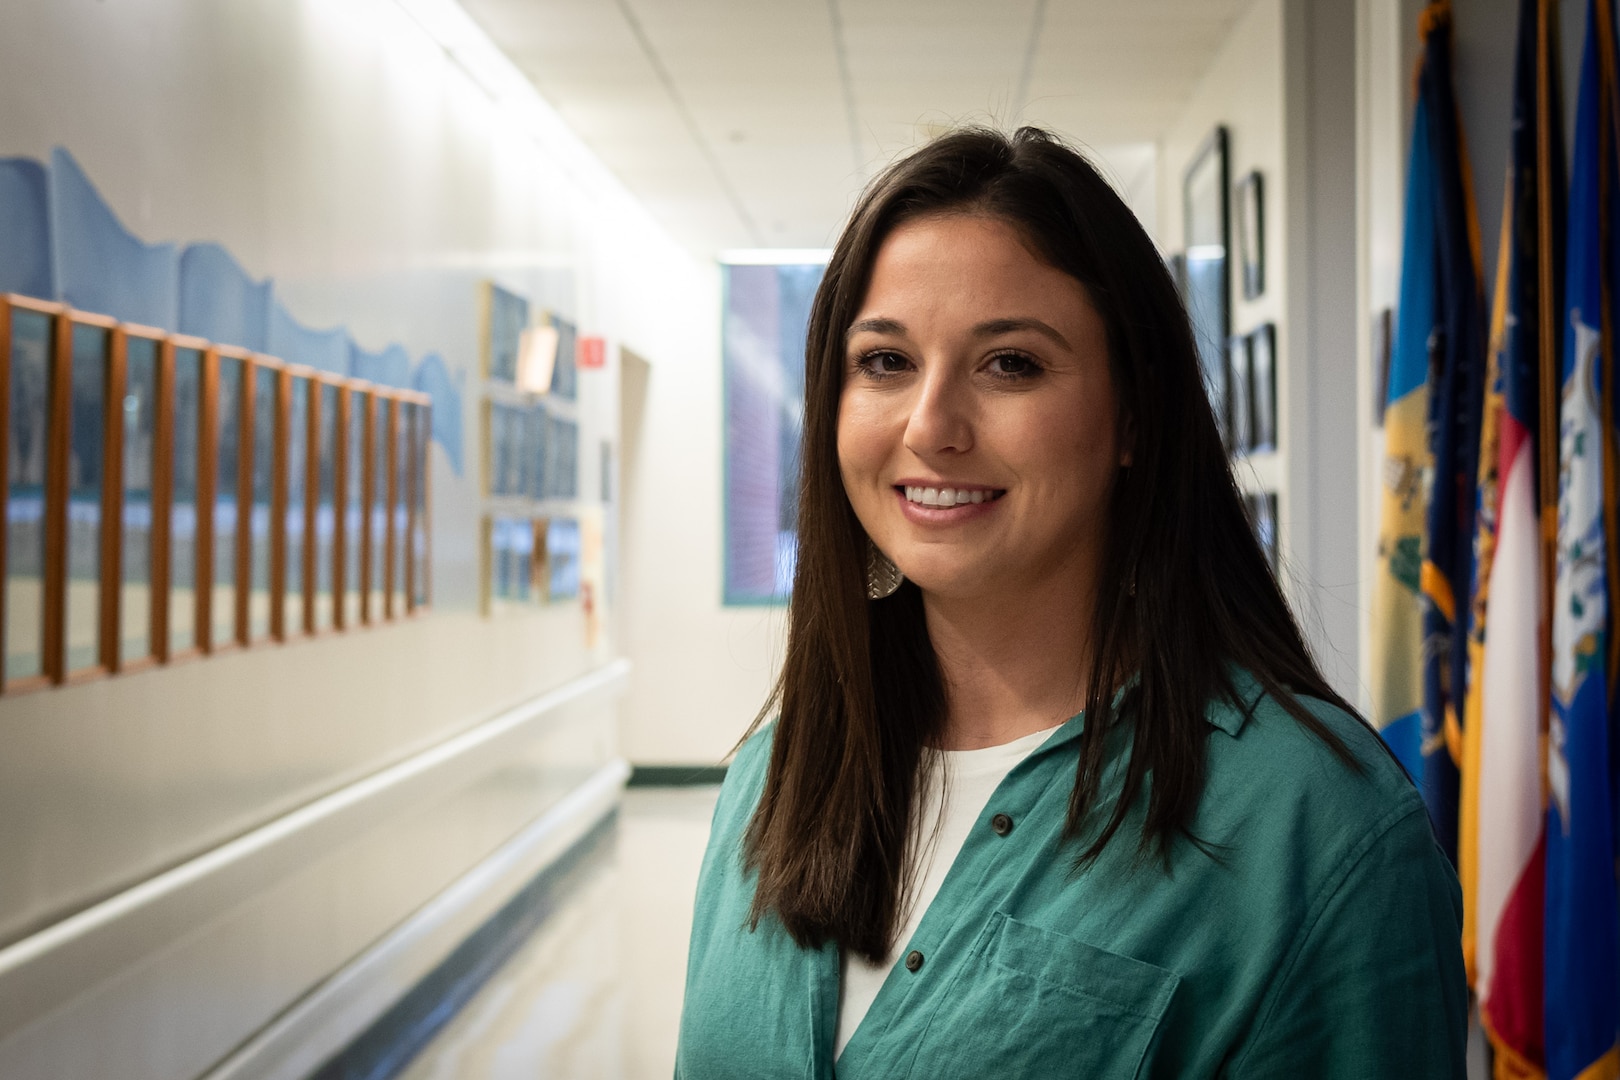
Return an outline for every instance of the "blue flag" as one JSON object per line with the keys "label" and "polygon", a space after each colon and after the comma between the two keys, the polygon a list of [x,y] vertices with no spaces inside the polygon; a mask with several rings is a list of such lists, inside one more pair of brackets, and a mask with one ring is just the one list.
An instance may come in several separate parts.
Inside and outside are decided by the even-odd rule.
{"label": "blue flag", "polygon": [[1615,35],[1612,0],[1591,0],[1581,72],[1569,206],[1561,414],[1557,576],[1553,612],[1552,701],[1548,747],[1545,942],[1547,1075],[1555,1080],[1620,1075],[1620,916],[1615,877],[1615,796],[1611,757],[1614,535],[1614,461],[1616,284],[1620,282],[1620,200],[1617,180]]}
{"label": "blue flag", "polygon": [[1426,99],[1420,96],[1415,108],[1408,162],[1398,322],[1393,342],[1385,413],[1384,458],[1377,574],[1374,588],[1371,678],[1373,693],[1373,718],[1381,735],[1415,781],[1423,777],[1422,730],[1422,577],[1425,506],[1423,483],[1432,461],[1427,437],[1429,346],[1434,324],[1437,267],[1434,255],[1435,188]]}
{"label": "blue flag", "polygon": [[[1423,673],[1419,783],[1441,845],[1456,861],[1462,711],[1467,683],[1468,598],[1472,581],[1479,430],[1486,362],[1477,219],[1461,150],[1460,122],[1453,90],[1450,8],[1441,2],[1426,9],[1422,23],[1423,55],[1419,76],[1419,116],[1426,125],[1432,183],[1432,267],[1427,284],[1432,296],[1432,321],[1426,336],[1429,355],[1428,431],[1433,468],[1426,513],[1426,540],[1421,577],[1423,597],[1422,637]],[[1421,329],[1406,326],[1403,339]],[[1403,323],[1411,320],[1413,311],[1402,311]],[[1412,266],[1403,266],[1403,275],[1415,272]]]}

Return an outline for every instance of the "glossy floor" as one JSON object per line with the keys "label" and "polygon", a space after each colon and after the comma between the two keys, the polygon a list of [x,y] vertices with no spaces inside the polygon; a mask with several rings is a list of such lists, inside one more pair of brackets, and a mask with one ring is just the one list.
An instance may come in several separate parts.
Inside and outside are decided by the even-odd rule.
{"label": "glossy floor", "polygon": [[693,895],[718,788],[631,789],[627,792],[611,854],[583,874],[561,906],[400,1075],[408,1080],[644,1080],[666,1080],[672,1073]]}

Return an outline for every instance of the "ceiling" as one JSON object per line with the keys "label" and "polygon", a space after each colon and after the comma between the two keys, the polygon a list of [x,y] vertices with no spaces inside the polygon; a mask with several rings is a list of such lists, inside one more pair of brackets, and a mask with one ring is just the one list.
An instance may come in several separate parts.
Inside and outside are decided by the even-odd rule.
{"label": "ceiling", "polygon": [[882,163],[953,122],[1036,123],[1087,146],[1139,209],[1151,216],[1155,141],[1181,112],[1206,67],[1249,0],[464,0],[462,4],[592,150],[681,242],[700,255],[736,248],[829,247],[861,186]]}

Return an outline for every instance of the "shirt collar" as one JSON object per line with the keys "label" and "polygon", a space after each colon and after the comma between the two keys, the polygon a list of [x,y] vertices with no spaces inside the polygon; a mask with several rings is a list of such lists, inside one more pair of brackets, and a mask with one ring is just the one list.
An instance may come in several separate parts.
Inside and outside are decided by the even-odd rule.
{"label": "shirt collar", "polygon": [[1246,669],[1230,663],[1227,669],[1229,682],[1232,692],[1232,699],[1219,694],[1206,711],[1205,718],[1212,725],[1232,737],[1236,737],[1264,695],[1264,689],[1256,677]]}

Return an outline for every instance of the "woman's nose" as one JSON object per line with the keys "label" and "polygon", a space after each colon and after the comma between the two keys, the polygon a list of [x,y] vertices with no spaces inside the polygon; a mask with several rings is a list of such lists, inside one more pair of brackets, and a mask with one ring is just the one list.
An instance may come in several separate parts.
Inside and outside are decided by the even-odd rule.
{"label": "woman's nose", "polygon": [[969,386],[949,372],[930,373],[923,379],[909,417],[905,435],[907,449],[920,456],[933,454],[966,452],[973,446],[973,428]]}

